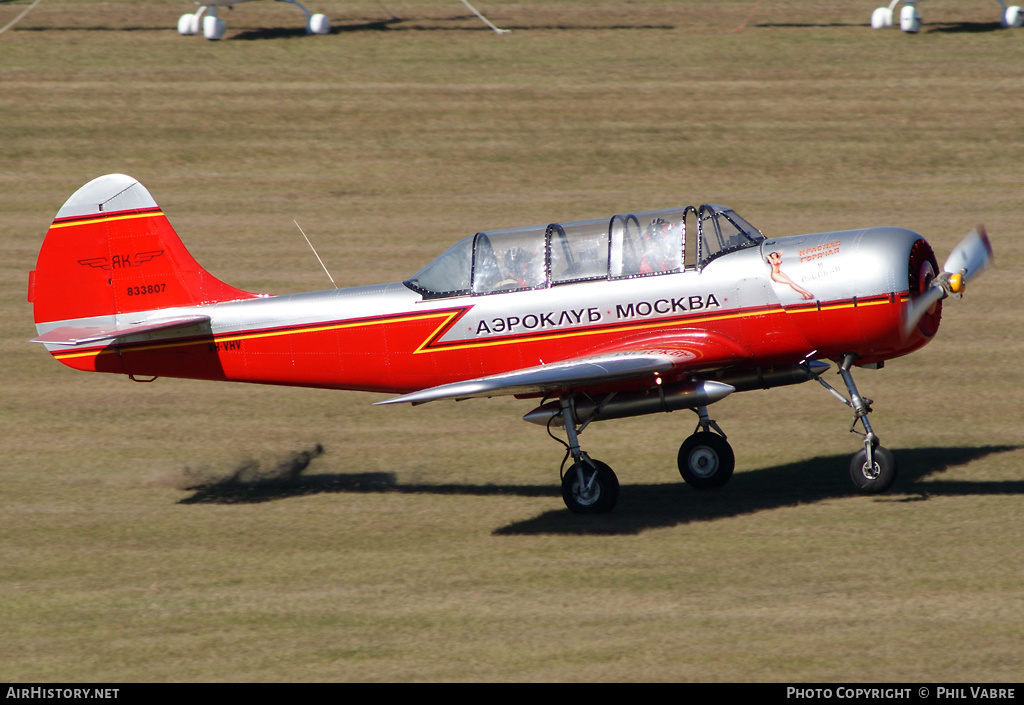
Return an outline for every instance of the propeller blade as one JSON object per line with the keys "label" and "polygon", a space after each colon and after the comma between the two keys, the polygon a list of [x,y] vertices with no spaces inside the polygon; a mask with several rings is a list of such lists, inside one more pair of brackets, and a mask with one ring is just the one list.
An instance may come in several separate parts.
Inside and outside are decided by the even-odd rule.
{"label": "propeller blade", "polygon": [[983,225],[979,225],[968,234],[954,249],[944,264],[942,273],[936,277],[926,291],[913,298],[905,312],[905,318],[903,324],[903,334],[905,338],[911,335],[924,315],[937,303],[951,294],[958,298],[963,292],[967,281],[990,266],[993,259],[992,247]]}
{"label": "propeller blade", "polygon": [[908,338],[914,331],[924,314],[937,302],[946,297],[946,292],[940,284],[933,283],[925,292],[912,299],[905,313],[903,324],[903,338]]}
{"label": "propeller blade", "polygon": [[992,263],[993,251],[984,226],[979,225],[956,246],[943,266],[944,270],[951,274],[962,274],[965,282],[975,275],[983,271]]}

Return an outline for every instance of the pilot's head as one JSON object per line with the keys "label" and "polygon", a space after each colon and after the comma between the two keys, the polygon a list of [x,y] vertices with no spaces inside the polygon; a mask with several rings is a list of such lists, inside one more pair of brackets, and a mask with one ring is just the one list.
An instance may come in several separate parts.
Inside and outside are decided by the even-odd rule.
{"label": "pilot's head", "polygon": [[648,237],[652,239],[660,239],[671,230],[671,223],[659,217],[651,221],[647,229]]}
{"label": "pilot's head", "polygon": [[524,272],[528,270],[533,258],[533,254],[521,247],[515,247],[507,251],[503,260],[504,265],[507,270],[513,272]]}

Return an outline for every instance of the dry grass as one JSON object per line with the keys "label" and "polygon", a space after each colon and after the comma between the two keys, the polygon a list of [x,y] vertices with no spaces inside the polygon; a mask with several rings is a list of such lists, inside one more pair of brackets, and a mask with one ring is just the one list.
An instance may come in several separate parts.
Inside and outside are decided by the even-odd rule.
{"label": "dry grass", "polygon": [[[1024,459],[1019,365],[1024,297],[1020,235],[1024,33],[994,28],[995,4],[935,0],[924,5],[925,29],[915,37],[867,28],[872,3],[764,2],[743,33],[733,33],[754,2],[477,2],[479,8],[513,33],[496,37],[453,0],[384,2],[402,21],[389,21],[377,2],[308,0],[336,26],[331,37],[298,37],[295,9],[267,2],[238,6],[219,45],[173,32],[182,1],[100,3],[50,0],[0,38],[0,212],[5,255],[0,280],[0,348],[5,353],[0,450],[0,681],[275,681],[330,680],[1019,681],[1024,677],[1021,556]],[[942,255],[979,219],[989,225],[999,265],[951,307],[935,344],[859,381],[875,404],[874,424],[904,471],[893,493],[882,498],[854,497],[844,470],[855,445],[845,408],[811,386],[736,396],[714,409],[738,452],[739,472],[726,490],[708,496],[686,490],[673,470],[675,447],[694,425],[689,413],[625,420],[589,428],[586,447],[619,471],[624,496],[614,516],[587,519],[568,515],[556,490],[560,448],[517,417],[528,409],[512,400],[379,410],[368,395],[161,380],[151,385],[66,370],[26,341],[33,333],[24,284],[47,225],[63,201],[84,181],[111,171],[131,173],[149,187],[197,258],[233,285],[275,293],[322,288],[327,282],[291,221],[299,220],[340,283],[361,284],[405,277],[448,244],[471,231],[696,202],[727,202],[772,235],[891,222],[920,230]],[[272,482],[303,450],[315,455],[299,480]],[[1,2],[0,25],[24,4]]]}

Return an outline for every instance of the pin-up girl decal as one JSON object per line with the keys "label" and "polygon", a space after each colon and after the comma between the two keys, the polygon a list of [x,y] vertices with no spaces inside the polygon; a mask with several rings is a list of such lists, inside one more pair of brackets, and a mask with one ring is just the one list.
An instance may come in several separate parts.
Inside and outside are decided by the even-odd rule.
{"label": "pin-up girl decal", "polygon": [[813,299],[814,295],[798,285],[789,277],[781,271],[782,254],[776,250],[767,255],[767,261],[771,267],[771,279],[775,282],[789,286],[800,295],[803,299],[808,300]]}

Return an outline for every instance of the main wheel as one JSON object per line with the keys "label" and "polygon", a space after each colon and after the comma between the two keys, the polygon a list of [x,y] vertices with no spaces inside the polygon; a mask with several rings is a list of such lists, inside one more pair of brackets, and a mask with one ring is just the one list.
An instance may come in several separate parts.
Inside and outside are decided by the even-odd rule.
{"label": "main wheel", "polygon": [[860,491],[869,494],[881,493],[889,489],[895,481],[897,472],[896,462],[891,452],[883,447],[879,446],[873,449],[873,466],[868,465],[866,452],[863,448],[853,456],[850,465],[850,473],[852,481]]}
{"label": "main wheel", "polygon": [[587,458],[583,462],[584,488],[580,487],[578,474],[575,465],[567,469],[562,480],[562,494],[564,502],[570,511],[577,514],[597,514],[611,511],[617,503],[619,492],[619,484],[616,475],[607,464]]}
{"label": "main wheel", "polygon": [[702,431],[693,434],[682,443],[678,456],[678,467],[683,480],[689,485],[697,489],[711,489],[720,487],[727,483],[734,471],[735,461],[733,450],[724,437],[707,431]]}

